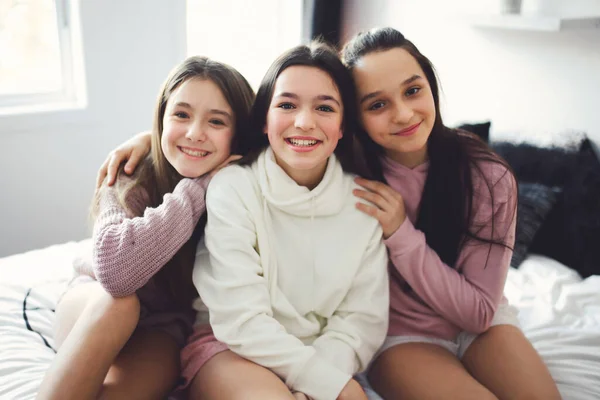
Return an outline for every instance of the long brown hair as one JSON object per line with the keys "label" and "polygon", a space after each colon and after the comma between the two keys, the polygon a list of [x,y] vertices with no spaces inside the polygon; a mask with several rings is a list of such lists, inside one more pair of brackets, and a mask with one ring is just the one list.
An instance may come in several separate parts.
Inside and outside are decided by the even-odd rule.
{"label": "long brown hair", "polygon": [[279,56],[271,65],[260,84],[252,110],[248,134],[241,139],[242,146],[247,155],[239,163],[243,165],[248,165],[255,161],[262,150],[269,146],[268,137],[263,132],[276,81],[280,74],[286,69],[293,66],[305,66],[318,68],[329,75],[339,90],[343,106],[343,112],[342,127],[344,134],[338,143],[334,152],[344,170],[353,173],[362,174],[360,167],[354,160],[354,149],[355,133],[358,128],[355,86],[351,75],[340,60],[337,50],[329,44],[320,40],[315,40],[307,45],[300,45],[290,49]]}
{"label": "long brown hair", "polygon": [[[403,34],[392,28],[379,28],[366,32],[362,32],[353,37],[343,48],[342,55],[344,63],[351,70],[361,58],[370,53],[400,48],[405,50],[414,57],[423,71],[430,86],[434,101],[436,116],[432,130],[427,143],[429,162],[428,174],[420,204],[416,227],[425,233],[427,243],[438,255],[444,263],[454,269],[462,248],[469,239],[490,245],[495,244],[509,247],[503,238],[494,237],[495,216],[490,222],[492,227],[492,237],[483,237],[478,234],[484,226],[474,226],[473,204],[474,188],[472,173],[475,171],[485,182],[490,194],[492,211],[495,209],[493,187],[496,182],[490,182],[481,169],[481,162],[489,162],[499,164],[506,168],[506,173],[514,176],[508,164],[479,139],[469,133],[450,128],[444,125],[440,111],[438,80],[433,65],[429,59],[422,54],[412,42],[405,38]],[[375,179],[385,182],[381,161],[385,150],[372,140],[365,130],[361,128],[356,135],[364,150],[365,161]],[[516,199],[513,199],[513,212],[516,213]]]}
{"label": "long brown hair", "polygon": [[[163,130],[163,120],[168,100],[176,89],[187,80],[194,79],[209,80],[216,84],[233,110],[235,121],[231,150],[232,154],[238,154],[241,150],[239,144],[248,124],[250,111],[254,98],[254,93],[250,85],[240,73],[229,65],[200,56],[188,58],[172,70],[162,87],[155,108],[150,153],[136,170],[131,182],[127,183],[117,182],[116,187],[121,205],[131,213],[134,212],[127,198],[134,188],[141,188],[148,194],[149,202],[146,207],[156,208],[162,203],[164,195],[172,192],[179,181],[183,178],[167,160],[162,150],[161,141]],[[194,262],[196,246],[203,234],[206,221],[206,212],[201,217],[191,237],[174,256],[156,275],[155,282],[168,293],[177,304],[184,307],[190,306],[197,293],[192,281],[192,270]],[[101,191],[97,190],[92,208],[92,217],[97,217],[99,199]]]}

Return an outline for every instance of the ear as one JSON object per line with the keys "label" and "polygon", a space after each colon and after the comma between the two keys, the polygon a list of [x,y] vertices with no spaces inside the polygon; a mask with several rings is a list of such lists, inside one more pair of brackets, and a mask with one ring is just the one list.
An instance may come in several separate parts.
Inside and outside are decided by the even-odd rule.
{"label": "ear", "polygon": [[340,140],[343,136],[343,131],[344,130],[340,129],[339,134],[339,138]]}
{"label": "ear", "polygon": [[264,135],[268,135],[267,130],[267,126],[266,123],[263,127],[263,133]]}

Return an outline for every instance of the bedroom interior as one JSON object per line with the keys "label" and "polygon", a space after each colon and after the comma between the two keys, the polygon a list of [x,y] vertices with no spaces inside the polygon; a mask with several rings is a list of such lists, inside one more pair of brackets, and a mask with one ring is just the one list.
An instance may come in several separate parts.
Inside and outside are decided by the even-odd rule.
{"label": "bedroom interior", "polygon": [[[508,300],[519,309],[519,320],[525,333],[548,366],[565,400],[600,399],[600,114],[596,109],[600,99],[600,23],[562,24],[566,20],[594,21],[600,17],[600,3],[595,0],[521,0],[519,9],[503,15],[502,1],[383,0],[289,1],[283,6],[279,0],[256,0],[254,8],[240,0],[212,1],[201,0],[145,1],[143,6],[111,0],[102,2],[83,2],[69,11],[78,13],[87,104],[74,109],[16,114],[0,110],[0,146],[11,150],[0,159],[2,193],[0,263],[0,399],[32,399],[55,352],[51,331],[55,304],[71,276],[73,262],[90,253],[88,210],[97,169],[110,149],[148,126],[157,89],[169,68],[190,53],[203,52],[239,67],[255,88],[268,62],[276,54],[302,40],[319,34],[340,43],[358,31],[377,26],[391,26],[400,30],[430,56],[442,82],[443,113],[447,124],[476,134],[509,162],[519,182],[517,239],[505,291]],[[551,30],[540,21],[559,21]],[[214,30],[207,45],[202,41],[209,29]],[[252,29],[247,16],[263,29]],[[271,48],[257,45],[272,38]],[[207,25],[220,18],[220,25]]]}

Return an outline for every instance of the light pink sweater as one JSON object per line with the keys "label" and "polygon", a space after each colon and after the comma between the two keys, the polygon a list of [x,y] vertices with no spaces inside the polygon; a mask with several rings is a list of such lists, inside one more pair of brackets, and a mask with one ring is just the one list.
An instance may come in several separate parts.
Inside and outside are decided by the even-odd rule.
{"label": "light pink sweater", "polygon": [[[490,245],[468,242],[459,255],[457,263],[458,270],[451,268],[442,262],[435,251],[428,247],[424,233],[414,227],[428,171],[428,163],[409,169],[385,157],[383,163],[384,175],[389,185],[403,196],[407,218],[397,231],[385,241],[390,255],[390,268],[395,268],[400,274],[392,273],[390,277],[390,314],[389,335],[417,335],[452,340],[462,331],[480,333],[488,329],[499,304],[506,301],[503,291],[512,253],[511,249],[498,245]],[[489,162],[480,164],[482,171],[493,184],[494,200],[493,211],[489,191],[479,172],[472,172],[474,188],[473,214],[475,223],[486,222],[486,227],[479,232],[479,236],[491,238],[491,213],[496,217],[494,240],[503,239],[511,248],[514,243],[516,220],[514,205],[516,201],[516,184],[512,175],[501,165]],[[410,285],[413,291],[403,291],[402,278]]]}
{"label": "light pink sweater", "polygon": [[[153,292],[157,290],[151,279],[177,252],[190,238],[199,219],[205,210],[205,194],[208,178],[182,179],[171,193],[164,195],[162,203],[156,208],[147,208],[149,201],[147,192],[139,186],[129,192],[126,201],[132,212],[128,212],[119,202],[116,185],[111,187],[102,186],[98,214],[95,222],[93,234],[93,253],[91,267],[85,263],[76,264],[75,268],[78,273],[92,276],[99,281],[106,291],[115,297],[122,297],[138,292],[139,297],[155,302],[161,302],[161,295]],[[121,184],[130,182],[131,178],[121,174],[119,178]]]}

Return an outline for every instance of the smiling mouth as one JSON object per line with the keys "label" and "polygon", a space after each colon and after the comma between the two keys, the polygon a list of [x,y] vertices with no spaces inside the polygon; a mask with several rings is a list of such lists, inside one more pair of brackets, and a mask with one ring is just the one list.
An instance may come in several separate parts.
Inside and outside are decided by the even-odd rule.
{"label": "smiling mouth", "polygon": [[312,147],[317,145],[321,141],[314,139],[304,139],[289,138],[285,139],[285,141],[293,146],[298,147]]}
{"label": "smiling mouth", "polygon": [[210,152],[202,150],[195,150],[187,148],[182,147],[178,147],[180,151],[187,155],[198,158],[203,158],[211,154]]}
{"label": "smiling mouth", "polygon": [[409,136],[415,133],[416,133],[422,122],[422,121],[410,127],[404,129],[400,131],[395,133],[394,135],[399,136]]}

